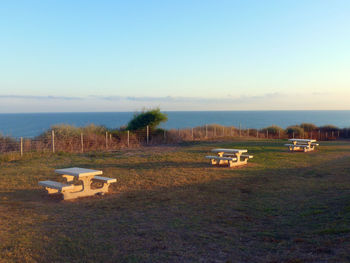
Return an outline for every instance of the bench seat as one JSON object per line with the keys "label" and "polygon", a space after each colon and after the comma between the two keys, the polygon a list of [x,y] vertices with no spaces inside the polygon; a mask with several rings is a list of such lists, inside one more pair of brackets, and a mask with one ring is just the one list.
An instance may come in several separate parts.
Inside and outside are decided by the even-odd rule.
{"label": "bench seat", "polygon": [[297,145],[291,144],[285,144],[285,146],[300,147],[309,147],[309,145],[305,144],[295,144]]}
{"label": "bench seat", "polygon": [[241,155],[242,158],[246,158],[251,159],[253,158],[253,155]]}
{"label": "bench seat", "polygon": [[113,183],[117,181],[115,178],[111,178],[99,176],[93,176],[95,177],[91,179],[99,181],[106,183]]}
{"label": "bench seat", "polygon": [[[242,158],[245,159],[249,158],[247,159],[252,159],[253,157],[253,155],[243,154],[239,156]],[[228,153],[226,153],[222,156],[224,157],[228,157],[233,156],[234,159],[236,155],[237,154]]]}
{"label": "bench seat", "polygon": [[235,161],[238,159],[234,157],[227,157],[211,156],[206,156],[206,158],[210,159],[221,160],[231,161]]}
{"label": "bench seat", "polygon": [[318,144],[316,143],[306,144],[303,143],[299,144],[286,144],[284,145],[288,147],[290,151],[301,151],[305,152],[314,151],[316,146],[318,146]]}
{"label": "bench seat", "polygon": [[52,181],[49,180],[45,181],[39,181],[38,185],[48,188],[55,189],[60,191],[69,190],[74,188],[74,185],[59,183],[61,182]]}

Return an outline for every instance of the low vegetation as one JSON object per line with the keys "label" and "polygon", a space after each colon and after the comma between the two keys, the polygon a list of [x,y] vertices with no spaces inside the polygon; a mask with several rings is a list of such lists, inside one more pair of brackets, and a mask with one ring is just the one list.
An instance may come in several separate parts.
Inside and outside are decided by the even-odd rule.
{"label": "low vegetation", "polygon": [[319,128],[315,125],[311,123],[303,123],[299,125],[301,126],[300,127],[305,131],[308,132],[317,131],[318,129]]}
{"label": "low vegetation", "polygon": [[12,138],[7,136],[4,136],[0,134],[0,153],[3,152],[11,152],[19,149],[16,148],[18,147],[13,147],[15,142],[16,141]]}
{"label": "low vegetation", "polygon": [[162,122],[166,122],[168,119],[166,114],[161,112],[159,108],[155,108],[157,109],[145,110],[139,113],[135,113],[135,114],[132,120],[131,119],[127,126],[127,130],[129,130],[133,131],[143,129],[147,127],[148,126],[150,130],[155,130]]}
{"label": "low vegetation", "polygon": [[274,136],[278,135],[281,136],[281,135],[283,136],[285,132],[284,129],[278,126],[274,125],[267,127],[263,129],[262,128],[262,132],[266,133],[266,132],[271,135],[276,135]]}
{"label": "low vegetation", "polygon": [[339,128],[333,125],[327,125],[319,127],[319,131],[320,130],[323,132],[335,132],[339,131]]}
{"label": "low vegetation", "polygon": [[102,126],[90,125],[83,127],[77,127],[70,125],[62,124],[53,126],[48,130],[34,138],[23,138],[22,142],[20,138],[2,137],[0,134],[0,153],[8,153],[12,154],[21,151],[26,153],[39,152],[52,152],[54,148],[56,152],[67,152],[71,153],[95,151],[113,151],[128,148],[134,148],[146,145],[162,145],[177,144],[187,141],[193,141],[230,140],[239,138],[254,139],[283,139],[295,137],[296,138],[313,138],[321,141],[342,139],[350,137],[350,128],[340,129],[337,127],[330,125],[319,127],[311,123],[303,123],[299,125],[290,126],[285,129],[275,125],[260,129],[247,128],[243,129],[232,126],[225,126],[217,124],[210,124],[191,128],[166,130],[158,127],[162,122],[165,122],[168,117],[157,108],[137,113],[127,126],[112,129]]}
{"label": "low vegetation", "polygon": [[303,135],[305,131],[304,130],[303,128],[297,125],[293,125],[295,126],[290,126],[286,128],[286,133],[290,136],[295,137],[299,137]]}
{"label": "low vegetation", "polygon": [[[32,154],[15,161],[2,161],[0,179],[0,262],[221,262],[349,262],[350,232],[350,143],[346,141],[323,142],[317,151],[304,154],[287,152],[281,140],[236,140],[228,142],[207,142],[187,143],[176,146],[146,147],[109,153],[59,154]],[[36,184],[41,180],[61,180],[60,176],[54,174],[54,169],[74,166],[101,169],[106,176],[117,178],[117,182],[111,186],[111,193],[102,197],[83,198],[73,201],[60,201],[55,197],[50,197]],[[204,157],[213,147],[234,148],[247,148],[254,157],[246,167],[232,169],[211,166]]]}

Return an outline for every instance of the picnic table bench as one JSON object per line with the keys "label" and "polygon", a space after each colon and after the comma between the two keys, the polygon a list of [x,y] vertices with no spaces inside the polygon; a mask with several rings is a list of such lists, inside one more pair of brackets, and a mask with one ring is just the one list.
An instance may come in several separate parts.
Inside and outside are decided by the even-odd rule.
{"label": "picnic table bench", "polygon": [[291,151],[304,151],[302,152],[314,151],[316,146],[319,146],[319,144],[317,144],[315,139],[296,139],[295,138],[287,140],[291,142],[290,144],[285,144],[285,146],[287,146],[290,152]]}
{"label": "picnic table bench", "polygon": [[252,155],[246,154],[244,154],[248,152],[246,149],[224,149],[218,148],[220,149],[212,149],[211,151],[218,154],[215,156],[206,156],[207,160],[209,158],[212,165],[217,165],[226,164],[230,167],[233,167],[247,164],[247,161],[253,157]]}
{"label": "picnic table bench", "polygon": [[[48,181],[40,181],[38,184],[46,189],[49,194],[58,193],[62,194],[64,200],[73,199],[80,197],[90,196],[98,194],[102,195],[108,192],[108,189],[111,183],[115,183],[116,179],[114,178],[102,177],[103,171],[82,168],[76,167],[72,167],[74,168],[56,169],[55,172],[62,175],[66,179],[67,183],[62,183],[54,181],[46,180]],[[94,181],[102,184],[102,186],[95,188],[90,187]],[[78,184],[74,183],[78,180]]]}

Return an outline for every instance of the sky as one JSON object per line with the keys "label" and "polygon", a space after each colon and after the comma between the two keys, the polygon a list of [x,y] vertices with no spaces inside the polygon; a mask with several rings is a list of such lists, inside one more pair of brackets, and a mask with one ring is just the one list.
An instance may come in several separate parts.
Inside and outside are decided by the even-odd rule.
{"label": "sky", "polygon": [[243,0],[193,0],[159,1],[147,0],[113,1],[65,0],[37,1],[1,1],[0,10],[0,113],[23,112],[80,112],[103,111],[134,111],[144,108],[159,107],[164,110],[350,110],[350,1],[346,0]]}

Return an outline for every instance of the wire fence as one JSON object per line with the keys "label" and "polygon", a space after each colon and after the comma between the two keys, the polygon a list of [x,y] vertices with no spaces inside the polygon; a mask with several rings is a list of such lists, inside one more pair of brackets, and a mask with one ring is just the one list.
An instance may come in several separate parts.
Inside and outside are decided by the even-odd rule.
{"label": "wire fence", "polygon": [[27,153],[39,152],[46,153],[64,152],[77,153],[81,153],[95,151],[114,151],[129,148],[134,148],[152,145],[174,144],[187,141],[203,141],[226,140],[231,140],[239,138],[264,139],[277,139],[300,138],[316,139],[320,141],[327,140],[345,139],[350,137],[350,129],[342,129],[334,131],[329,131],[315,130],[299,133],[288,133],[283,130],[274,131],[254,129],[240,129],[233,127],[214,125],[204,125],[206,126],[184,129],[158,130],[150,130],[149,127],[136,131],[121,131],[117,133],[113,133],[107,132],[103,133],[82,133],[68,136],[64,136],[57,131],[53,130],[45,136],[41,136],[34,138],[26,138],[0,137],[0,154],[11,153],[19,154],[22,156]]}

